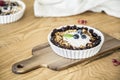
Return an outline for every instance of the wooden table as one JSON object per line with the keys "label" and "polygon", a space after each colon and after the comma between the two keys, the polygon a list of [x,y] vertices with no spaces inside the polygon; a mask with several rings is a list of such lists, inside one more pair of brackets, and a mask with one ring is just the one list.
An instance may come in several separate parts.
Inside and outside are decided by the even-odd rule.
{"label": "wooden table", "polygon": [[86,12],[82,14],[74,16],[69,17],[57,18],[38,18],[34,17],[33,8],[33,4],[34,0],[29,0],[29,4],[28,2],[27,4],[28,0],[23,0],[26,4],[27,10],[26,8],[25,14],[22,19],[14,23],[4,25],[0,25],[0,80],[120,80],[120,66],[113,66],[113,63],[110,61],[114,58],[116,58],[120,57],[120,51],[115,52],[109,56],[106,57],[95,61],[84,66],[80,64],[77,65],[68,69],[61,71],[53,71],[46,68],[40,68],[38,69],[25,74],[20,74],[20,75],[12,73],[11,68],[12,64],[27,58],[31,56],[31,51],[34,46],[47,42],[47,36],[50,31],[54,28],[58,27],[62,25],[71,24],[78,24],[77,21],[79,19],[85,19],[88,21],[87,25],[92,26],[120,40],[120,19],[115,17],[109,16],[104,13],[100,13]]}

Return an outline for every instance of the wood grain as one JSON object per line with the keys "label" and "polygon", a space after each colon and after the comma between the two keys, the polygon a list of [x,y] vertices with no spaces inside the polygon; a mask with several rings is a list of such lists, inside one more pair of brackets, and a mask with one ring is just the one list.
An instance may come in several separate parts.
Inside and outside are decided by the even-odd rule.
{"label": "wood grain", "polygon": [[71,24],[78,24],[77,21],[79,19],[85,19],[89,22],[88,23],[87,25],[92,26],[99,29],[104,32],[120,40],[120,19],[115,17],[109,16],[104,13],[98,13],[88,12],[78,15],[69,17],[57,18],[38,18],[34,17],[33,8],[33,6],[34,0],[30,0],[28,3],[28,0],[23,0],[26,4],[27,10],[26,8],[25,14],[22,19],[14,23],[4,25],[0,25],[0,80],[120,80],[120,66],[113,66],[112,62],[110,61],[114,58],[116,58],[120,57],[120,52],[116,52],[109,56],[98,60],[88,64],[84,66],[81,64],[70,68],[63,71],[53,71],[46,68],[44,68],[38,69],[29,73],[21,75],[17,75],[13,73],[12,74],[11,67],[14,63],[22,60],[27,58],[31,56],[31,51],[34,46],[47,42],[47,36],[50,31],[54,28],[58,27],[62,25]]}
{"label": "wood grain", "polygon": [[58,71],[63,70],[76,65],[84,62],[84,63],[88,62],[90,63],[92,61],[96,61],[94,60],[99,59],[105,57],[106,57],[111,54],[115,51],[119,49],[120,47],[120,40],[118,40],[106,34],[104,34],[105,38],[105,41],[100,51],[95,55],[91,57],[84,59],[80,59],[76,60],[64,58],[59,56],[53,51],[52,50],[48,44],[49,43],[45,43],[37,46],[32,49],[32,52],[33,56],[27,59],[21,61],[14,64],[13,63],[12,70],[13,72],[17,74],[19,74],[26,73],[39,68],[41,67],[45,67],[50,69],[53,70]]}

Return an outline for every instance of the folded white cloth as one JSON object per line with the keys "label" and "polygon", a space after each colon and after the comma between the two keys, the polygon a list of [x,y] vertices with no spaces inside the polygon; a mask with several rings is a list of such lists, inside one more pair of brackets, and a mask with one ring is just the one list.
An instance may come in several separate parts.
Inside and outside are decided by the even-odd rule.
{"label": "folded white cloth", "polygon": [[104,11],[106,14],[116,17],[120,18],[120,0],[35,0],[34,5],[34,13],[36,17],[54,17],[69,16],[79,14],[89,10],[90,11],[96,12],[100,12]]}

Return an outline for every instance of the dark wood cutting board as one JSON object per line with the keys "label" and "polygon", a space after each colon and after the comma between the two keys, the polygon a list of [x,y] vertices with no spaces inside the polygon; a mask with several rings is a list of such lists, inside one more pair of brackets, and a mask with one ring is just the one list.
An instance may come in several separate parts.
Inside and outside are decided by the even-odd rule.
{"label": "dark wood cutting board", "polygon": [[113,51],[119,48],[120,48],[120,40],[118,40],[106,34],[104,34],[105,38],[105,41],[99,53],[98,52],[95,56],[88,58],[80,60],[76,60],[64,58],[59,56],[53,52],[48,43],[42,44],[37,46],[32,49],[32,57],[29,58],[25,60],[18,62],[14,64],[13,63],[12,70],[13,72],[19,74],[28,72],[41,67],[46,67],[53,70],[58,70],[56,71],[62,70],[68,68],[77,64],[79,64],[83,62],[87,62],[88,61],[93,60],[100,57],[101,56],[107,55],[110,51]]}

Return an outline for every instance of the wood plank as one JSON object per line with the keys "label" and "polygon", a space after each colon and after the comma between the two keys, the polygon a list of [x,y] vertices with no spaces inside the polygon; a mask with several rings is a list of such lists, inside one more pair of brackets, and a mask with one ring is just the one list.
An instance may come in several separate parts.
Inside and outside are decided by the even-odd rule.
{"label": "wood plank", "polygon": [[74,65],[79,64],[89,60],[95,59],[97,57],[101,56],[106,55],[111,51],[113,51],[119,48],[120,48],[120,41],[106,34],[105,35],[105,41],[102,48],[101,48],[100,52],[93,56],[89,58],[84,59],[80,59],[76,60],[64,58],[59,56],[54,53],[48,44],[49,43],[41,44],[43,45],[39,45],[35,47],[34,47],[32,51],[33,55],[32,57],[26,60],[24,60],[20,62],[14,64],[12,69],[14,73],[25,73],[38,68],[41,67],[48,67],[49,69],[56,70],[62,70],[68,68],[72,66],[76,66]]}
{"label": "wood plank", "polygon": [[96,28],[110,35],[115,38],[120,40],[120,18],[118,18],[111,16],[105,14],[107,13],[97,13],[89,12],[89,11],[78,15],[67,17],[53,18],[47,17],[49,18],[44,18],[42,17],[38,18],[34,17],[34,13],[33,6],[34,0],[26,0],[22,0],[25,2],[26,6],[26,8],[24,16],[19,21],[9,24],[4,25],[0,25],[0,80],[47,80],[120,80],[120,66],[114,66],[112,62],[112,59],[118,59],[120,56],[120,51],[116,51],[112,54],[109,55],[109,56],[101,58],[97,60],[94,60],[94,58],[92,63],[90,59],[89,61],[86,62],[88,63],[90,61],[90,63],[86,65],[82,64],[79,64],[77,65],[61,71],[54,71],[47,68],[41,68],[37,69],[25,74],[19,75],[14,74],[11,70],[11,66],[15,63],[20,61],[26,59],[31,56],[31,51],[34,46],[48,42],[47,41],[47,36],[49,32],[53,29],[63,25],[74,24],[78,24],[77,21],[79,19],[87,20],[87,22],[89,23],[85,24]]}

